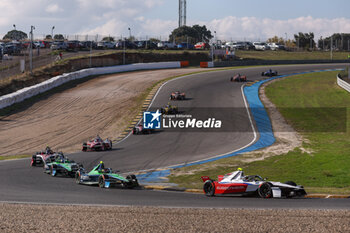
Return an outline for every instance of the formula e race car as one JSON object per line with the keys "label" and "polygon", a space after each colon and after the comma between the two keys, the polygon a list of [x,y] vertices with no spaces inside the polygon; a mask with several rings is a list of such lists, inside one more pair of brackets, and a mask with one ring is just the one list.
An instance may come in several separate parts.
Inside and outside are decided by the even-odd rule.
{"label": "formula e race car", "polygon": [[143,134],[150,134],[155,130],[153,129],[145,129],[142,124],[138,124],[140,125],[135,126],[132,131],[132,133],[136,135]]}
{"label": "formula e race car", "polygon": [[178,113],[178,109],[177,106],[173,106],[169,104],[171,103],[169,103],[163,108],[161,108],[161,113],[164,114],[176,114]]}
{"label": "formula e race car", "polygon": [[186,96],[185,93],[181,93],[180,91],[174,91],[176,92],[172,92],[170,96],[170,100],[185,100]]}
{"label": "formula e race car", "polygon": [[53,176],[60,174],[60,175],[74,177],[79,168],[82,168],[82,165],[74,162],[73,160],[70,160],[62,154],[58,154],[60,155],[57,155],[54,162],[49,163],[45,164],[44,168],[44,172]]}
{"label": "formula e race car", "polygon": [[230,81],[233,82],[245,82],[247,81],[247,77],[244,75],[238,74],[230,78]]}
{"label": "formula e race car", "polygon": [[263,72],[262,71],[261,76],[269,76],[267,77],[277,76],[278,74],[278,72],[276,71],[274,71],[270,69],[271,70],[265,71],[267,72]]}
{"label": "formula e race car", "polygon": [[45,150],[43,151],[37,152],[32,156],[31,165],[32,166],[39,166],[37,165],[44,166],[46,163],[54,161],[55,156],[56,158],[56,153],[52,151],[50,147],[47,146]]}
{"label": "formula e race car", "polygon": [[85,143],[83,143],[82,150],[83,151],[99,151],[112,150],[112,141],[107,138],[106,140],[102,140],[97,134],[96,138],[93,139]]}
{"label": "formula e race car", "polygon": [[125,188],[132,188],[137,187],[139,186],[138,181],[135,175],[129,175],[125,177],[116,173],[110,168],[106,168],[104,167],[104,163],[101,161],[98,165],[93,168],[90,172],[87,172],[84,168],[78,169],[80,170],[76,172],[75,179],[77,184],[96,185],[97,185],[102,188],[108,188],[112,186],[119,186]]}
{"label": "formula e race car", "polygon": [[207,176],[203,176],[201,177],[204,183],[203,189],[206,196],[212,196],[222,194],[235,194],[246,195],[259,196],[263,198],[273,198],[285,197],[289,198],[294,197],[301,197],[307,194],[306,193],[303,187],[295,184],[294,182],[290,181],[284,183],[267,181],[261,177],[257,175],[248,176],[244,176],[243,170],[239,169],[240,170],[224,175],[218,176],[218,181],[214,181]]}

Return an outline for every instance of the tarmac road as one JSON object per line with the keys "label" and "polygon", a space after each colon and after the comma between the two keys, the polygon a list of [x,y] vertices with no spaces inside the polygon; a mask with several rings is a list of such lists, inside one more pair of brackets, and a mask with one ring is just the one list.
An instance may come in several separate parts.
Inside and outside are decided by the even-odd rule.
{"label": "tarmac road", "polygon": [[[70,178],[54,178],[43,173],[43,168],[30,168],[28,158],[23,160],[7,161],[0,162],[0,201],[13,202],[23,202],[93,204],[189,207],[279,208],[302,208],[331,209],[350,208],[350,203],[345,199],[279,199],[265,200],[253,198],[208,198],[203,195],[174,192],[170,192],[143,190],[127,190],[117,189],[101,190],[101,188],[78,185]],[[248,118],[247,111],[239,111],[238,115],[226,114],[221,115],[223,121],[228,123],[233,129],[237,128],[240,130],[231,130],[227,132],[165,132],[159,132],[149,135],[133,135],[115,146],[113,151],[104,152],[76,153],[69,156],[89,169],[101,160],[108,166],[125,173],[134,171],[164,167],[171,165],[190,162],[229,152],[245,146],[255,138]],[[235,73],[239,72],[248,76],[249,80],[261,79],[260,73],[267,69],[259,67],[242,69],[235,71],[220,71],[194,75],[169,82],[161,89],[152,106],[161,107],[167,103],[169,95],[172,91],[179,90],[185,92],[189,100],[176,102],[180,110],[186,108],[186,114],[195,112],[198,107],[209,108],[244,109],[244,103],[241,91],[241,83],[230,83],[229,78]],[[274,67],[282,74],[287,74],[315,70],[338,68],[343,68],[345,65],[328,64],[322,65],[288,66]]]}

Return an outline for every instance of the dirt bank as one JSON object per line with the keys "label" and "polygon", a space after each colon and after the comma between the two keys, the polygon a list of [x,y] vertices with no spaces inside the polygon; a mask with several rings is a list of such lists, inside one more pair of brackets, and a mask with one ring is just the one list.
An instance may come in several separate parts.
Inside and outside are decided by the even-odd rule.
{"label": "dirt bank", "polygon": [[42,150],[48,144],[56,150],[61,150],[65,152],[74,152],[80,150],[82,142],[98,134],[102,137],[108,137],[115,140],[125,128],[127,124],[138,112],[138,97],[156,82],[163,79],[177,75],[189,73],[201,70],[199,69],[172,69],[142,72],[137,72],[118,74],[98,77],[85,82],[63,92],[54,94],[35,103],[26,109],[17,113],[11,115],[0,117],[0,156],[8,155],[29,154]]}

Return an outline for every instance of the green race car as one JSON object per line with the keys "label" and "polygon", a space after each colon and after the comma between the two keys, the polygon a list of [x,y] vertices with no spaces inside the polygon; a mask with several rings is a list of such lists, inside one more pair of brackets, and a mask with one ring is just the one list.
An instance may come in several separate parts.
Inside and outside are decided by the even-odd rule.
{"label": "green race car", "polygon": [[44,172],[53,176],[60,174],[60,175],[74,177],[79,168],[82,168],[82,165],[77,163],[72,160],[70,160],[62,154],[58,154],[54,160],[53,162],[47,163],[45,164],[44,168]]}
{"label": "green race car", "polygon": [[112,186],[119,186],[125,188],[131,188],[138,187],[139,185],[137,179],[135,175],[129,175],[125,177],[114,172],[113,171],[112,169],[104,167],[104,163],[101,161],[98,165],[93,168],[90,172],[88,172],[83,168],[79,169],[76,173],[75,177],[76,181],[77,184],[96,185],[97,185],[102,188],[108,188]]}

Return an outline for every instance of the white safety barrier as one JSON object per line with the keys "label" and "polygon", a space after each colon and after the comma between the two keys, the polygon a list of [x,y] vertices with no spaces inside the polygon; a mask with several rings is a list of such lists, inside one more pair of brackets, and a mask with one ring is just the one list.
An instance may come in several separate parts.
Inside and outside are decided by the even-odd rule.
{"label": "white safety barrier", "polygon": [[70,73],[65,73],[61,75],[52,78],[36,85],[24,88],[13,93],[2,96],[0,96],[0,109],[7,107],[15,103],[18,103],[22,101],[61,85],[70,81],[87,77],[93,75],[98,75],[116,73],[131,71],[144,70],[158,69],[175,68],[181,68],[181,62],[160,62],[158,63],[139,63],[133,64],[107,67],[91,68],[85,69]]}
{"label": "white safety barrier", "polygon": [[350,92],[350,84],[346,82],[337,76],[337,84],[341,87],[349,92]]}

